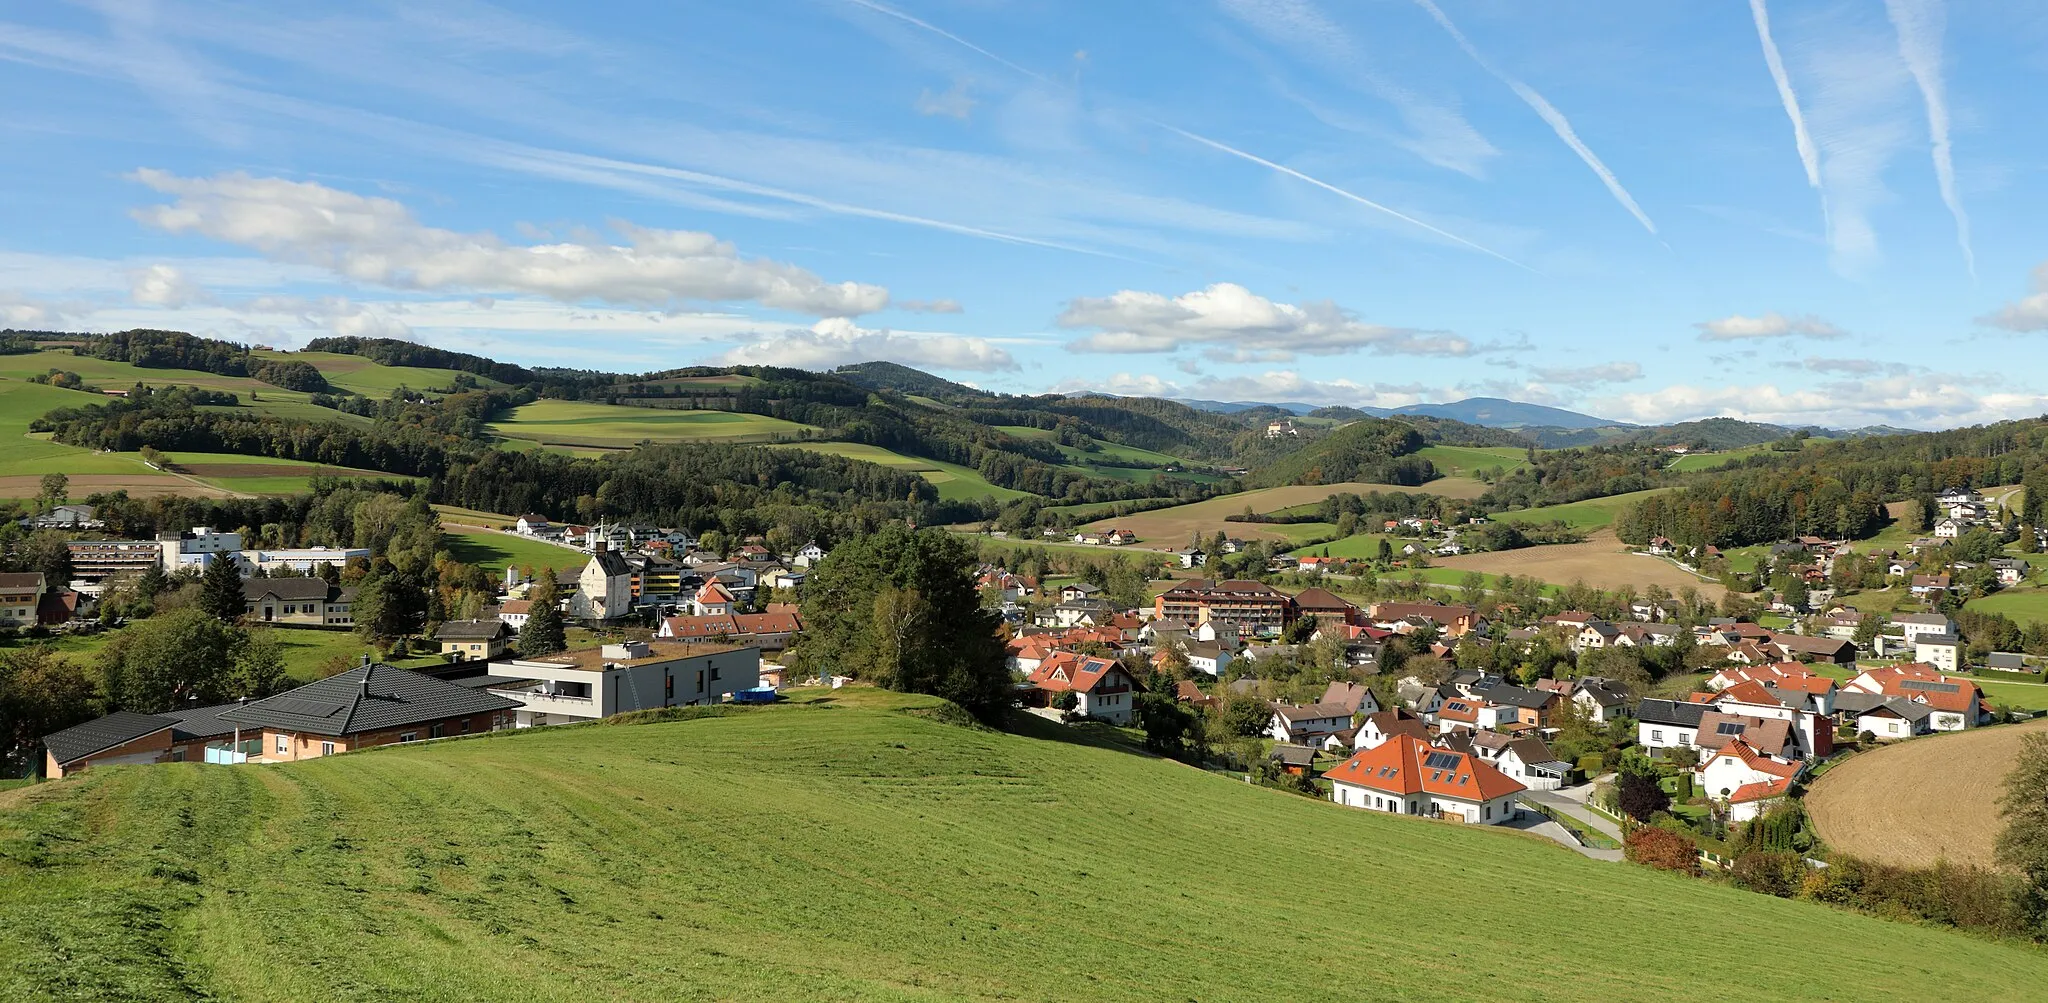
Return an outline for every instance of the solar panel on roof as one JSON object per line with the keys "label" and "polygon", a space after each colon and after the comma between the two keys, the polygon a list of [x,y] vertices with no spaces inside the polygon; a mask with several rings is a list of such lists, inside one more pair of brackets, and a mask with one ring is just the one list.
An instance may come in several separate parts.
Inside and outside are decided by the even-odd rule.
{"label": "solar panel on roof", "polygon": [[1743,733],[1746,727],[1743,723],[1737,722],[1720,722],[1717,727],[1717,733],[1721,735],[1739,735]]}
{"label": "solar panel on roof", "polygon": [[1438,770],[1448,769],[1454,770],[1459,766],[1461,758],[1458,754],[1438,752],[1429,754],[1425,760],[1425,767]]}
{"label": "solar panel on roof", "polygon": [[343,711],[346,705],[333,702],[286,695],[274,698],[264,704],[266,708],[282,713],[315,717],[331,717]]}

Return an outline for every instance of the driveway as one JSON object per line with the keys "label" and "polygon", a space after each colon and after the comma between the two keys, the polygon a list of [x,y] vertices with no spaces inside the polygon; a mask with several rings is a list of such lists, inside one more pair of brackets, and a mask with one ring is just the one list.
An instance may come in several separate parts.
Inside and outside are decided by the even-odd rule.
{"label": "driveway", "polygon": [[1524,831],[1553,840],[1591,859],[1618,862],[1624,859],[1622,851],[1598,849],[1581,845],[1564,826],[1532,810],[1525,810],[1519,819],[1501,824],[1501,827]]}
{"label": "driveway", "polygon": [[1520,796],[1525,800],[1542,805],[1584,823],[1590,828],[1603,834],[1619,843],[1624,839],[1620,827],[1606,817],[1587,807],[1585,802],[1594,786],[1589,784],[1552,791],[1534,790],[1526,791]]}

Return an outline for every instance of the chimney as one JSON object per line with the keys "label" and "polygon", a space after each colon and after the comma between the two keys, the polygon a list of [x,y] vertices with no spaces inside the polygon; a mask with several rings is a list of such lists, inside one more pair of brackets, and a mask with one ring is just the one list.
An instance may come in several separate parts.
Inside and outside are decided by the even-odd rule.
{"label": "chimney", "polygon": [[361,655],[361,665],[366,668],[372,664],[372,657],[370,653],[366,652]]}
{"label": "chimney", "polygon": [[370,677],[371,673],[366,669],[361,681],[360,688],[360,696],[367,699],[370,695]]}

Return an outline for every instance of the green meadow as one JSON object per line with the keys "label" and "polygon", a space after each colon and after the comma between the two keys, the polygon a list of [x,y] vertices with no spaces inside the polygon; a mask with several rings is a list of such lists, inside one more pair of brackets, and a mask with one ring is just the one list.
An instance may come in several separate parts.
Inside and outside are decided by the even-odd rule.
{"label": "green meadow", "polygon": [[1029,493],[992,484],[976,470],[965,466],[902,454],[872,444],[835,442],[804,442],[791,444],[782,444],[782,448],[792,448],[844,457],[913,472],[936,486],[942,499],[950,500],[988,498],[1004,501],[1030,497]]}
{"label": "green meadow", "polygon": [[806,432],[817,433],[813,427],[766,416],[722,411],[666,409],[546,399],[514,409],[506,419],[491,424],[493,430],[508,439],[529,440],[546,445],[629,448],[643,441],[732,442],[761,442],[795,439]]}
{"label": "green meadow", "polygon": [[1415,454],[1427,459],[1447,477],[1474,477],[1479,471],[1498,468],[1505,475],[1527,466],[1527,449],[1513,447],[1469,447],[1438,445],[1429,445],[1420,450]]}
{"label": "green meadow", "polygon": [[1590,531],[1611,525],[1621,509],[1652,494],[1671,489],[1659,488],[1570,503],[1496,513],[1493,518],[1503,521],[1540,523],[1559,521],[1578,529]]}
{"label": "green meadow", "polygon": [[[772,708],[684,708],[648,722],[571,726],[393,747],[280,766],[114,766],[0,796],[0,999],[45,1000],[519,1000],[991,1000],[1136,1001],[1298,998],[1401,1001],[1670,999],[1739,993],[1744,1000],[2029,999],[2048,981],[2048,952],[1582,857],[1536,836],[1341,808],[1136,754],[1102,732],[1027,720],[1017,735],[958,724],[936,701],[853,689]],[[1698,936],[1674,936],[1673,917],[1710,918],[1753,944],[1796,945],[1799,965],[1782,950],[1701,950]],[[1221,846],[1236,847],[1221,866],[1196,849]]]}
{"label": "green meadow", "polygon": [[589,556],[573,549],[511,534],[443,525],[442,543],[456,560],[500,573],[507,567],[553,568],[557,570],[580,569],[590,562]]}

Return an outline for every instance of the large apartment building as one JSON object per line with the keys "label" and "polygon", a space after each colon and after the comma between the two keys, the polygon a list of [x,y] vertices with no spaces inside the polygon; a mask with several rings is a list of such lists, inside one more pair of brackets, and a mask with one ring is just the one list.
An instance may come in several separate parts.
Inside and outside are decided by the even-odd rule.
{"label": "large apartment building", "polygon": [[1295,617],[1294,603],[1286,594],[1257,581],[1190,579],[1159,595],[1155,601],[1155,615],[1161,619],[1172,619],[1194,626],[1213,624],[1217,633],[1247,637],[1280,633]]}

